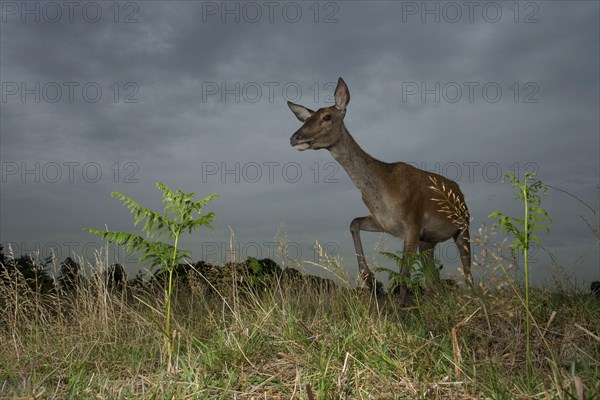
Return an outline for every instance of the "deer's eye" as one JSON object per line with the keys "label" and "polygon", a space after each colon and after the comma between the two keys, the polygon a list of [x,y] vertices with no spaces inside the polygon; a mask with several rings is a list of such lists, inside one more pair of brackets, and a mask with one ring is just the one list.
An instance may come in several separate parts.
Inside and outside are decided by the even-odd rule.
{"label": "deer's eye", "polygon": [[330,121],[332,117],[330,114],[325,114],[327,115],[324,115],[322,119],[325,121]]}

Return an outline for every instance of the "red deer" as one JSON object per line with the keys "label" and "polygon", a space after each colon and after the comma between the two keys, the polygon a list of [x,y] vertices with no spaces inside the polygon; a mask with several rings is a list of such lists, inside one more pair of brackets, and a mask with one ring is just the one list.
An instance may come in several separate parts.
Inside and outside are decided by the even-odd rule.
{"label": "red deer", "polygon": [[[346,128],[344,119],[350,98],[348,87],[340,77],[334,95],[335,105],[314,111],[300,105],[288,102],[290,109],[303,124],[290,138],[290,145],[300,151],[326,149],[345,170],[362,195],[362,199],[369,211],[369,215],[352,220],[350,227],[358,261],[359,273],[369,288],[382,292],[382,286],[375,279],[366,262],[359,231],[385,232],[404,241],[404,253],[414,253],[429,250],[431,255],[436,244],[453,238],[458,247],[466,282],[472,286],[468,212],[463,195],[457,183],[440,175],[422,170],[403,162],[388,163],[377,160],[362,150]],[[461,208],[459,218],[462,222],[456,223],[457,214],[440,205],[440,190],[435,187],[442,188]],[[401,273],[406,278],[410,278],[410,267],[404,263]],[[404,285],[400,290],[401,302],[407,294],[407,289]]]}

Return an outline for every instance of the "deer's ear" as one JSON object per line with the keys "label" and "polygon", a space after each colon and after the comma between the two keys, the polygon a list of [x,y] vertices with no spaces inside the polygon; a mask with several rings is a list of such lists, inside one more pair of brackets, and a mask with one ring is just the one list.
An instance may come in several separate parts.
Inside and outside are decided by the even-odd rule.
{"label": "deer's ear", "polygon": [[334,94],[335,104],[336,108],[341,111],[344,111],[350,100],[350,96],[348,88],[344,80],[340,77]]}
{"label": "deer's ear", "polygon": [[315,112],[301,105],[293,103],[289,101],[287,102],[288,106],[295,115],[301,122],[304,122]]}

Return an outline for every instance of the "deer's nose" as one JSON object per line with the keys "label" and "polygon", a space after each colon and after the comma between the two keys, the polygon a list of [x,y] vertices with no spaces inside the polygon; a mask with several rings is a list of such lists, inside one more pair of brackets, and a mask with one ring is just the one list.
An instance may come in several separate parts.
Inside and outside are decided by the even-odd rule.
{"label": "deer's nose", "polygon": [[290,145],[293,146],[297,145],[302,140],[302,136],[300,133],[296,133],[292,135],[290,139]]}

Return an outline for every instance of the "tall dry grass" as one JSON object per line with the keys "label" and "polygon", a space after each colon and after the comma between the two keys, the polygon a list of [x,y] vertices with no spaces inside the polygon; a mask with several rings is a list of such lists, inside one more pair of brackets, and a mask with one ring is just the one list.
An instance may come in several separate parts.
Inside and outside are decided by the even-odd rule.
{"label": "tall dry grass", "polygon": [[353,287],[340,262],[323,254],[318,265],[327,270],[331,280],[307,278],[289,268],[271,278],[251,276],[236,263],[218,268],[193,266],[185,280],[180,280],[175,291],[173,325],[176,347],[172,372],[165,369],[161,328],[162,287],[145,282],[117,289],[107,282],[105,257],[98,257],[90,267],[91,273],[69,290],[56,286],[44,294],[27,284],[19,273],[3,276],[5,284],[0,285],[0,303],[4,311],[0,316],[0,398],[122,398],[329,399],[482,399],[486,398],[587,399],[600,398],[600,350],[600,301],[574,288],[554,292],[538,288],[532,292],[534,376],[532,386],[525,379],[525,363],[522,289],[509,272],[510,262],[495,250],[494,231],[483,229],[473,240],[485,251],[475,259],[476,274],[489,277],[472,290],[442,286],[411,307],[400,308],[394,298],[372,298],[369,293]]}

